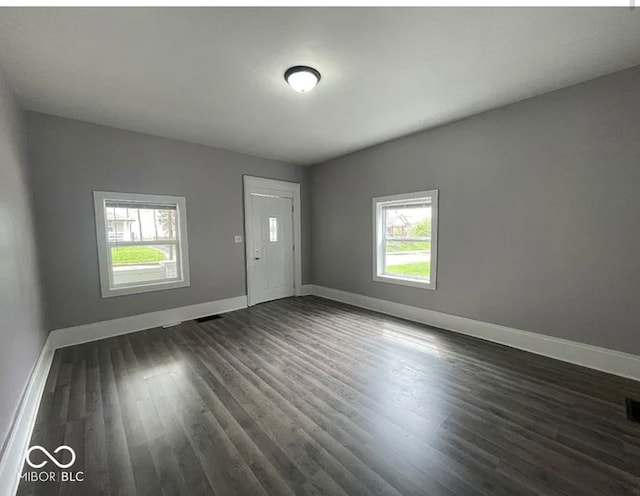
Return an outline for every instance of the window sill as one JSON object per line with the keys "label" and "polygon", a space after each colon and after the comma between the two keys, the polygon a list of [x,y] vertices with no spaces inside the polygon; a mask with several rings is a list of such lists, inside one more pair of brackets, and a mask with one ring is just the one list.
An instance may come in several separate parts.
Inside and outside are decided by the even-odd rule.
{"label": "window sill", "polygon": [[154,284],[147,284],[138,286],[134,286],[114,288],[102,288],[102,298],[116,297],[119,296],[158,291],[181,288],[190,286],[189,280],[182,280],[184,281],[161,282]]}
{"label": "window sill", "polygon": [[374,275],[373,280],[377,282],[400,285],[404,286],[413,287],[421,289],[432,290],[436,290],[436,285],[435,281],[427,281],[418,279],[414,279],[402,277],[396,277],[389,275],[383,275]]}

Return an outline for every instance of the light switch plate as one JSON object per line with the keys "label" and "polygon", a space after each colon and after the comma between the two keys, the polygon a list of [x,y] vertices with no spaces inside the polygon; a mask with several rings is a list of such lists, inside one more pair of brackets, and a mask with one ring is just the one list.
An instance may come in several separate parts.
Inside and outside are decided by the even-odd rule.
{"label": "light switch plate", "polygon": [[242,243],[242,236],[240,235],[235,235],[235,243]]}

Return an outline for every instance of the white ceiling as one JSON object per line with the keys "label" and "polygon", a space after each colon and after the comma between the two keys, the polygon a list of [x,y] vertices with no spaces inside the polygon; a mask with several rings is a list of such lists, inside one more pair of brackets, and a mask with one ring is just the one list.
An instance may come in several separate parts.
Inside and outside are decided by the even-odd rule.
{"label": "white ceiling", "polygon": [[[303,164],[312,164],[390,139],[602,75],[640,63],[640,11],[627,9],[377,8],[0,8],[0,60],[27,109]],[[282,77],[286,67],[301,64],[312,65],[322,73],[322,81],[312,93],[300,95],[289,88]]]}

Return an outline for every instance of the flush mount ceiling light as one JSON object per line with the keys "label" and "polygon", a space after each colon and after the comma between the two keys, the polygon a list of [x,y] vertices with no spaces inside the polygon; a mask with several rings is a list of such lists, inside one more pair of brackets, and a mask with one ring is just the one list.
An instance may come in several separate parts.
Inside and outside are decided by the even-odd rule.
{"label": "flush mount ceiling light", "polygon": [[311,91],[317,84],[320,81],[321,77],[320,73],[314,68],[306,66],[295,66],[286,70],[284,77],[288,84],[297,92],[304,93]]}

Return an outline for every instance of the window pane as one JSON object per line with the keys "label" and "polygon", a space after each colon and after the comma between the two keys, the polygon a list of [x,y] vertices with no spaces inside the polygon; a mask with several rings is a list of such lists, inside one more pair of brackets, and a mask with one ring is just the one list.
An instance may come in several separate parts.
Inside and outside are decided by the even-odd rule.
{"label": "window pane", "polygon": [[277,242],[278,240],[278,235],[277,218],[273,217],[269,217],[269,241],[272,242]]}
{"label": "window pane", "polygon": [[430,202],[423,201],[419,202],[414,201],[410,203],[383,207],[384,242],[385,254],[383,272],[389,275],[430,280],[431,245],[431,207]]}
{"label": "window pane", "polygon": [[385,268],[384,273],[396,276],[404,276],[412,278],[424,278],[429,279],[430,275],[430,242],[423,241],[419,242],[407,241],[387,241],[385,253]]}
{"label": "window pane", "polygon": [[106,202],[106,212],[109,242],[122,241],[144,241],[177,240],[177,211],[174,206],[146,206],[134,207],[130,204],[125,206],[116,203]]}
{"label": "window pane", "polygon": [[135,285],[158,282],[168,280],[175,280],[180,278],[179,269],[177,261],[177,245],[152,245],[148,246],[123,246],[111,248],[113,287]]}
{"label": "window pane", "polygon": [[407,206],[397,205],[384,207],[383,210],[385,218],[385,233],[387,239],[396,238],[420,238],[429,239],[431,235],[431,206],[423,204],[418,206]]}

